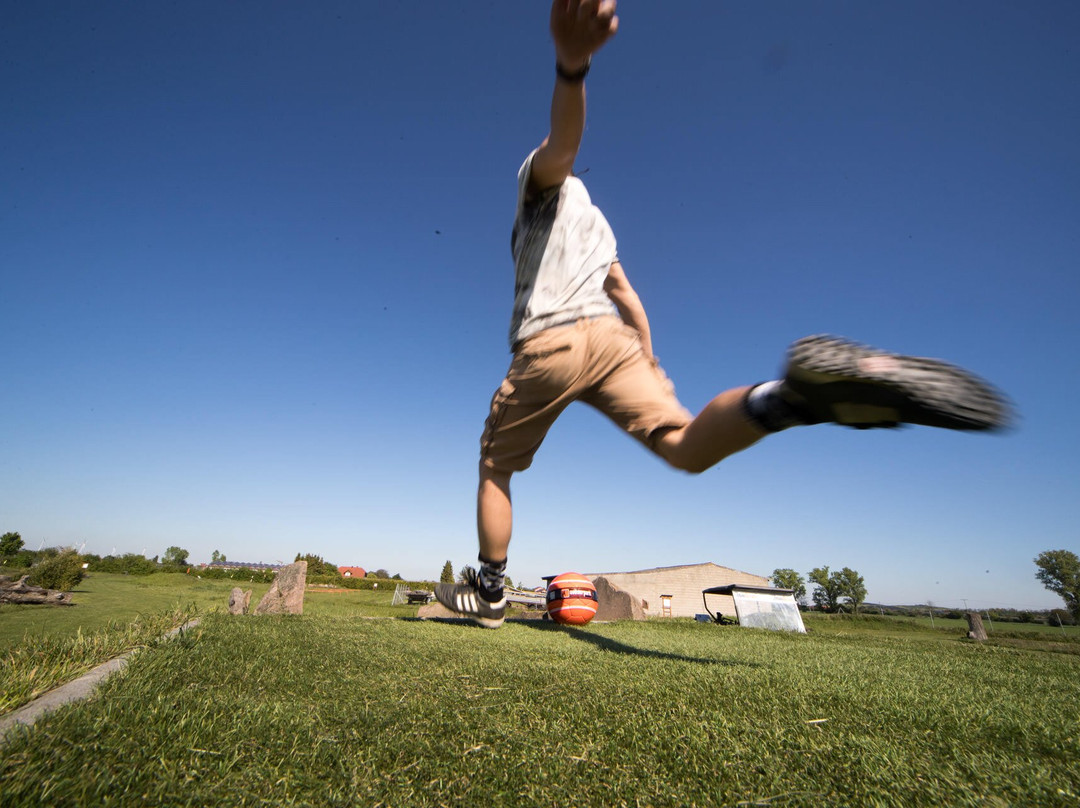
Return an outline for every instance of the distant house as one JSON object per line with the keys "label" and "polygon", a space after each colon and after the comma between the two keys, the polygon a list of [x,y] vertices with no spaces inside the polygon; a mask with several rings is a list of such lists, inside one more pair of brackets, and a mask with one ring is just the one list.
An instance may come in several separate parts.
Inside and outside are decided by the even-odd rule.
{"label": "distant house", "polygon": [[338,569],[341,575],[346,578],[364,578],[367,574],[364,568],[356,566],[339,566]]}
{"label": "distant house", "polygon": [[[612,584],[643,601],[646,615],[652,617],[690,617],[705,613],[702,593],[704,589],[731,584],[770,586],[769,580],[765,577],[706,562],[698,564],[654,568],[630,572],[598,573],[585,575],[592,580],[602,576]],[[732,596],[709,595],[709,607],[714,613],[718,610],[729,616],[735,615]]]}

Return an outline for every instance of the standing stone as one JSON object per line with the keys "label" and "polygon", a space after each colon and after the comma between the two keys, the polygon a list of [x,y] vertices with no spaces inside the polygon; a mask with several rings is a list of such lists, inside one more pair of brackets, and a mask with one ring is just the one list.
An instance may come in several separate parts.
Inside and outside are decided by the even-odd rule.
{"label": "standing stone", "polygon": [[988,636],[982,622],[981,615],[975,612],[969,612],[966,614],[969,628],[968,638],[979,641],[984,641],[988,639]]}
{"label": "standing stone", "polygon": [[269,591],[263,596],[255,610],[255,614],[302,614],[304,593],[306,582],[307,561],[298,561],[279,569]]}
{"label": "standing stone", "polygon": [[645,620],[643,601],[635,597],[628,592],[609,582],[606,578],[601,576],[594,580],[597,594],[598,609],[594,619],[598,621],[608,621],[632,619],[637,620]]}
{"label": "standing stone", "polygon": [[249,606],[252,590],[243,590],[239,587],[234,587],[230,595],[228,608],[230,614],[247,614],[249,610]]}

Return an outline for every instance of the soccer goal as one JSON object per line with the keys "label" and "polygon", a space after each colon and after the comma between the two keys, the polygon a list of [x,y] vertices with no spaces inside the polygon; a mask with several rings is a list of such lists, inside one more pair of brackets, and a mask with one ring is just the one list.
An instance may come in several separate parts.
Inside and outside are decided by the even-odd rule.
{"label": "soccer goal", "polygon": [[731,623],[730,619],[721,614],[718,609],[716,615],[708,609],[707,595],[726,595],[732,597],[738,624],[745,627],[792,631],[803,633],[806,631],[795,599],[793,590],[749,585],[732,584],[704,589],[702,595],[705,609],[716,623]]}

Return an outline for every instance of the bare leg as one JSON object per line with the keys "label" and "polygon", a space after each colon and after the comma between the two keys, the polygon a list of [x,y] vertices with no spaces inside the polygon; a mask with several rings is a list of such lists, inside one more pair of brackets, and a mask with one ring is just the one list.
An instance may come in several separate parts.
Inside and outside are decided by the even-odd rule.
{"label": "bare leg", "polygon": [[477,503],[477,519],[480,555],[485,559],[495,562],[506,560],[512,530],[512,510],[510,492],[510,481],[511,473],[492,470],[481,462]]}
{"label": "bare leg", "polygon": [[743,387],[725,391],[716,397],[685,427],[670,430],[659,438],[657,449],[661,456],[674,467],[695,473],[703,472],[725,458],[752,445],[765,436],[766,432],[748,420],[743,411],[743,400],[750,388]]}

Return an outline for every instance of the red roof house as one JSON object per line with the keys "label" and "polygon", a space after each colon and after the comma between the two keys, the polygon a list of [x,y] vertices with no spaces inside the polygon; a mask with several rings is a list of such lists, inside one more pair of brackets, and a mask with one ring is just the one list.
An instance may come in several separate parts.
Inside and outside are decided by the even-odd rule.
{"label": "red roof house", "polygon": [[338,566],[339,573],[344,577],[349,578],[363,578],[366,576],[366,572],[362,567],[354,566]]}

